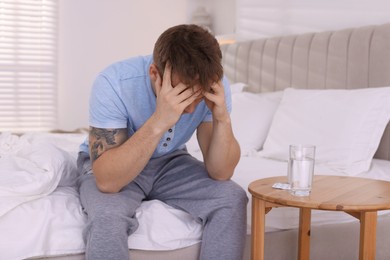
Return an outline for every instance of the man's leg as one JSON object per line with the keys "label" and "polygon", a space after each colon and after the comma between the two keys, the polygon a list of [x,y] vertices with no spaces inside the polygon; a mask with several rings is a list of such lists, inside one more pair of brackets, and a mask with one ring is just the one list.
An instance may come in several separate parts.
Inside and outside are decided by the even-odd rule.
{"label": "man's leg", "polygon": [[86,259],[95,260],[101,259],[106,260],[112,259],[115,260],[129,260],[128,236],[136,230],[138,226],[138,222],[135,218],[135,211],[139,206],[144,196],[144,192],[137,184],[133,182],[126,186],[118,193],[109,194],[100,192],[97,188],[95,179],[88,165],[89,161],[86,157],[81,164],[82,159],[79,154],[79,170],[84,171],[82,176],[79,179],[79,186],[81,203],[88,217],[87,225],[83,232],[84,240],[86,243]]}
{"label": "man's leg", "polygon": [[175,157],[170,159],[163,172],[160,172],[156,177],[152,192],[149,195],[150,199],[159,199],[170,205],[184,210],[200,221],[204,227],[200,258],[202,260],[241,260],[245,244],[246,228],[246,208],[248,200],[246,193],[241,187],[232,181],[216,181],[209,178],[203,164],[189,155],[176,153]]}

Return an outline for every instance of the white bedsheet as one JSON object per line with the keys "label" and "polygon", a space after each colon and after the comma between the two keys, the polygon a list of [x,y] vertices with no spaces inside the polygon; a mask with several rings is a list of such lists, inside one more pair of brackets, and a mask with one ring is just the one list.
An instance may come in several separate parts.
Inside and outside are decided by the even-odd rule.
{"label": "white bedsheet", "polygon": [[59,187],[54,192],[49,195],[20,205],[3,216],[0,220],[0,260],[7,260],[25,259],[31,257],[60,255],[82,253],[85,248],[82,238],[82,229],[86,222],[86,218],[83,214],[80,206],[78,193],[74,187]]}
{"label": "white bedsheet", "polygon": [[9,211],[21,204],[47,195],[54,191],[61,179],[62,175],[68,172],[76,171],[75,162],[67,152],[63,151],[43,138],[27,135],[21,137],[5,133],[0,135],[0,218]]}
{"label": "white bedsheet", "polygon": [[[85,245],[82,238],[82,230],[86,223],[86,218],[81,209],[77,190],[73,187],[58,187],[54,192],[47,196],[20,205],[16,208],[3,216],[0,220],[0,260],[9,260],[24,259],[32,257],[62,255],[84,253]],[[139,223],[139,228],[128,239],[129,248],[147,250],[169,250],[186,247],[200,242],[202,230],[200,225],[184,212],[168,206],[159,201],[149,201],[143,203],[136,213]]]}
{"label": "white bedsheet", "polygon": [[[77,153],[79,145],[86,136],[78,134],[34,134],[21,138],[14,136],[8,136],[8,144],[3,146],[8,152],[9,157],[2,157],[12,161],[19,160],[20,154],[24,151],[23,159],[26,161],[22,176],[28,175],[37,176],[43,172],[50,177],[44,178],[23,178],[16,182],[21,184],[18,190],[23,201],[16,194],[16,188],[10,189],[3,185],[9,196],[0,205],[0,209],[7,207],[0,219],[0,260],[26,259],[26,258],[75,254],[84,252],[85,247],[82,237],[82,230],[86,223],[86,217],[82,210],[79,200],[79,195],[74,184],[78,174],[75,170]],[[200,242],[202,233],[202,226],[194,220],[189,214],[169,206],[159,201],[144,201],[136,212],[140,227],[129,238],[128,243],[130,249],[153,250],[170,250],[187,247]],[[47,174],[48,164],[58,162],[70,165],[71,171],[59,167]],[[5,163],[4,159],[4,165],[0,164],[2,175],[10,177],[18,169],[12,164],[7,172],[3,171]],[[3,177],[4,183],[13,179]],[[31,186],[35,189],[26,189]]]}
{"label": "white bedsheet", "polygon": [[[73,184],[74,175],[70,173],[61,176],[60,185],[48,195],[42,196],[21,204],[10,210],[0,218],[0,260],[23,259],[33,257],[72,254],[84,252],[84,243],[82,239],[82,230],[86,220],[81,208],[77,191]],[[200,225],[187,214],[179,210],[170,207],[159,201],[143,202],[136,214],[140,224],[138,229],[129,239],[129,248],[148,250],[167,250],[185,247],[200,242],[202,230]],[[250,182],[256,179],[286,174],[287,163],[256,157],[242,157],[234,175],[233,179],[246,190]],[[298,226],[298,211],[292,208],[278,208],[267,214],[266,223],[266,231],[294,228]],[[44,135],[39,137],[60,147],[74,159],[76,158],[79,144],[86,136],[82,134],[63,134],[59,135]],[[312,225],[357,221],[350,216],[340,212],[314,211],[312,217]],[[370,171],[359,176],[385,180],[390,180],[390,161],[374,160]],[[316,174],[338,175],[329,169],[317,167],[315,170]],[[201,159],[200,150],[189,146],[189,151],[196,157]],[[250,233],[250,219],[251,201],[247,206],[248,214],[248,233]]]}

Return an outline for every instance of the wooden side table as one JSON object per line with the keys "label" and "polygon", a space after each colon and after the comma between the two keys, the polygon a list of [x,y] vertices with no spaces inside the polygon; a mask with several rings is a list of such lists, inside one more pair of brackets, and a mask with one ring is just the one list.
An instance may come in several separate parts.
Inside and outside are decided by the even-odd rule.
{"label": "wooden side table", "polygon": [[282,190],[271,188],[274,183],[287,181],[286,176],[275,177],[257,180],[251,183],[248,188],[252,196],[252,260],[264,260],[264,252],[265,216],[273,207],[289,206],[287,207],[296,207],[300,209],[299,223],[298,252],[298,259],[309,259],[310,255],[310,236],[311,214],[311,209],[338,211],[343,211],[360,220],[360,230],[359,259],[375,259],[376,249],[376,235],[377,211],[382,210],[390,209],[390,182],[377,180],[343,176],[326,176],[316,175],[314,177],[311,195],[306,197],[299,197],[291,195],[287,190]]}

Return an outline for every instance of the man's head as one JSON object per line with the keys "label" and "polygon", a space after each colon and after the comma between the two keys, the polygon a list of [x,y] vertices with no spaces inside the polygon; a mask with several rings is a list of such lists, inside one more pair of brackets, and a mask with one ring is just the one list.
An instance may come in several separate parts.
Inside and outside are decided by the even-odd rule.
{"label": "man's head", "polygon": [[222,79],[223,73],[223,69],[221,64],[222,56],[220,48],[218,43],[214,36],[200,26],[194,25],[180,25],[169,28],[162,33],[155,44],[153,55],[154,62],[161,77],[162,77],[167,62],[169,62],[172,68],[172,74],[179,78],[182,83],[192,87],[198,84],[205,91],[209,91],[212,84]]}

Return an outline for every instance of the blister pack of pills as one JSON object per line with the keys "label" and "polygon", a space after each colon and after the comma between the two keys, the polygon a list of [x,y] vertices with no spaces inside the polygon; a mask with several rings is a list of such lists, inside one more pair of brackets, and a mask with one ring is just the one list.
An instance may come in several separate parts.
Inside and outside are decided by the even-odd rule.
{"label": "blister pack of pills", "polygon": [[290,184],[286,183],[277,183],[273,184],[272,188],[285,190],[289,190],[290,188]]}

